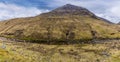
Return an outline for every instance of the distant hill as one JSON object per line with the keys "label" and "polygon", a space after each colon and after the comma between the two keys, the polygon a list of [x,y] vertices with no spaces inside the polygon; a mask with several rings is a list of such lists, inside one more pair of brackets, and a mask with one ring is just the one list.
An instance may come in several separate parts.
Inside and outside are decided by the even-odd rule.
{"label": "distant hill", "polygon": [[120,25],[120,21],[118,24]]}
{"label": "distant hill", "polygon": [[0,22],[0,32],[1,36],[3,36],[11,38],[17,38],[31,41],[35,42],[34,41],[40,42],[41,41],[47,42],[45,41],[52,43],[53,41],[56,42],[64,41],[69,42],[73,40],[76,41],[84,40],[99,39],[117,38],[120,38],[120,31],[118,30],[119,28],[118,26],[112,23],[105,19],[99,17],[94,14],[87,9],[82,7],[76,6],[69,4],[67,4],[63,6],[55,9],[56,10],[49,11],[51,12],[41,14],[35,17],[23,18],[12,19],[10,20]]}

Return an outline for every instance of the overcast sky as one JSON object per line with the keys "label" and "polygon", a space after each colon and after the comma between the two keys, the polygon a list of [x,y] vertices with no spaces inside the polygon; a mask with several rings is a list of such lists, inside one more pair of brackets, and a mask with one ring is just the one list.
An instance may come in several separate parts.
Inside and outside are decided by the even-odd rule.
{"label": "overcast sky", "polygon": [[47,12],[60,6],[67,4],[71,4],[84,7],[88,9],[94,13],[99,16],[107,19],[111,21],[112,22],[116,23],[120,22],[120,0],[0,0],[0,20],[11,19],[11,18],[26,17],[35,16],[40,14],[44,12]]}

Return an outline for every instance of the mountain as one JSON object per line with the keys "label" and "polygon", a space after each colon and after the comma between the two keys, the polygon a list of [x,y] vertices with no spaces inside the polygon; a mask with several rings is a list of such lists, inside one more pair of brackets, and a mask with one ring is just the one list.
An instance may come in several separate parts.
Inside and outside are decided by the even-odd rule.
{"label": "mountain", "polygon": [[119,28],[118,26],[112,23],[105,19],[99,17],[94,14],[87,9],[82,7],[77,6],[69,4],[67,4],[63,6],[49,12],[38,15],[39,16],[24,18],[19,18],[3,21],[0,22],[0,35],[6,37],[11,38],[15,38],[19,39],[26,40],[34,42],[43,42],[43,40],[46,44],[46,42],[55,43],[53,42],[58,43],[63,41],[68,42],[75,40],[74,41],[74,42],[81,41],[85,41],[93,39],[103,39],[116,38],[120,38],[120,31],[118,30]]}
{"label": "mountain", "polygon": [[96,16],[94,14],[85,8],[76,6],[69,4],[67,4],[63,6],[55,9],[56,10],[53,10],[50,12],[42,14],[42,15],[47,16],[57,16],[55,15],[60,16],[61,16],[72,15],[70,16],[75,15],[82,15],[86,16],[84,15],[88,16],[86,15],[92,16]]}
{"label": "mountain", "polygon": [[102,19],[100,20],[105,21],[109,23],[113,23],[103,18],[97,16],[87,9],[82,7],[76,6],[69,4],[67,4],[63,6],[55,9],[56,10],[52,10],[51,12],[41,14],[41,16],[45,17],[56,16],[64,16],[62,17],[67,16],[72,16],[76,15],[83,16],[88,16],[98,19]]}

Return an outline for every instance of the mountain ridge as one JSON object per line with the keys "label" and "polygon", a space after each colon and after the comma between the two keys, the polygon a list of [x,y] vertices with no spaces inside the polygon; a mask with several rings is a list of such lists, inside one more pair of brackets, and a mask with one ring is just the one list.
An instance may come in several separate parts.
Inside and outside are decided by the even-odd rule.
{"label": "mountain ridge", "polygon": [[65,4],[67,5],[64,5],[53,10],[47,13],[43,13],[42,15],[46,15],[47,14],[49,16],[53,16],[50,14],[57,14],[54,16],[62,16],[66,15],[64,16],[69,15],[89,15],[93,16],[94,14],[85,8],[73,5],[69,4]]}
{"label": "mountain ridge", "polygon": [[88,16],[98,19],[100,19],[109,23],[114,24],[108,20],[97,16],[93,13],[87,9],[83,7],[76,6],[71,4],[67,4],[65,5],[64,5],[53,10],[47,13],[43,13],[39,16],[47,17],[54,16],[64,16],[62,17],[67,16],[71,16],[72,17],[76,15],[83,16]]}

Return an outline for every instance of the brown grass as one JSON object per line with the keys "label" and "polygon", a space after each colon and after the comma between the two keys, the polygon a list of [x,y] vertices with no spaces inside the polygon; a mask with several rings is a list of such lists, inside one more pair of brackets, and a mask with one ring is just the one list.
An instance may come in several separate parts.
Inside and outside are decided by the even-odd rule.
{"label": "brown grass", "polygon": [[[30,62],[46,62],[50,61],[55,62],[88,62],[86,61],[93,62],[98,62],[96,61],[103,62],[119,62],[120,60],[120,56],[119,58],[120,52],[120,42],[117,40],[109,40],[108,42],[104,42],[99,44],[83,44],[67,45],[47,45],[43,44],[29,43],[13,42],[6,42],[6,46],[7,48],[2,52],[1,50],[0,53],[4,54],[4,51],[6,51],[10,52],[8,57],[5,54],[4,57],[6,58],[13,57],[17,57],[15,56],[16,54],[18,58],[21,57],[22,57],[21,59],[22,61],[17,60],[17,58],[15,58],[13,59],[18,61],[17,62],[23,62],[21,61]],[[6,59],[1,59],[4,60]],[[15,62],[17,61],[13,61]]]}

